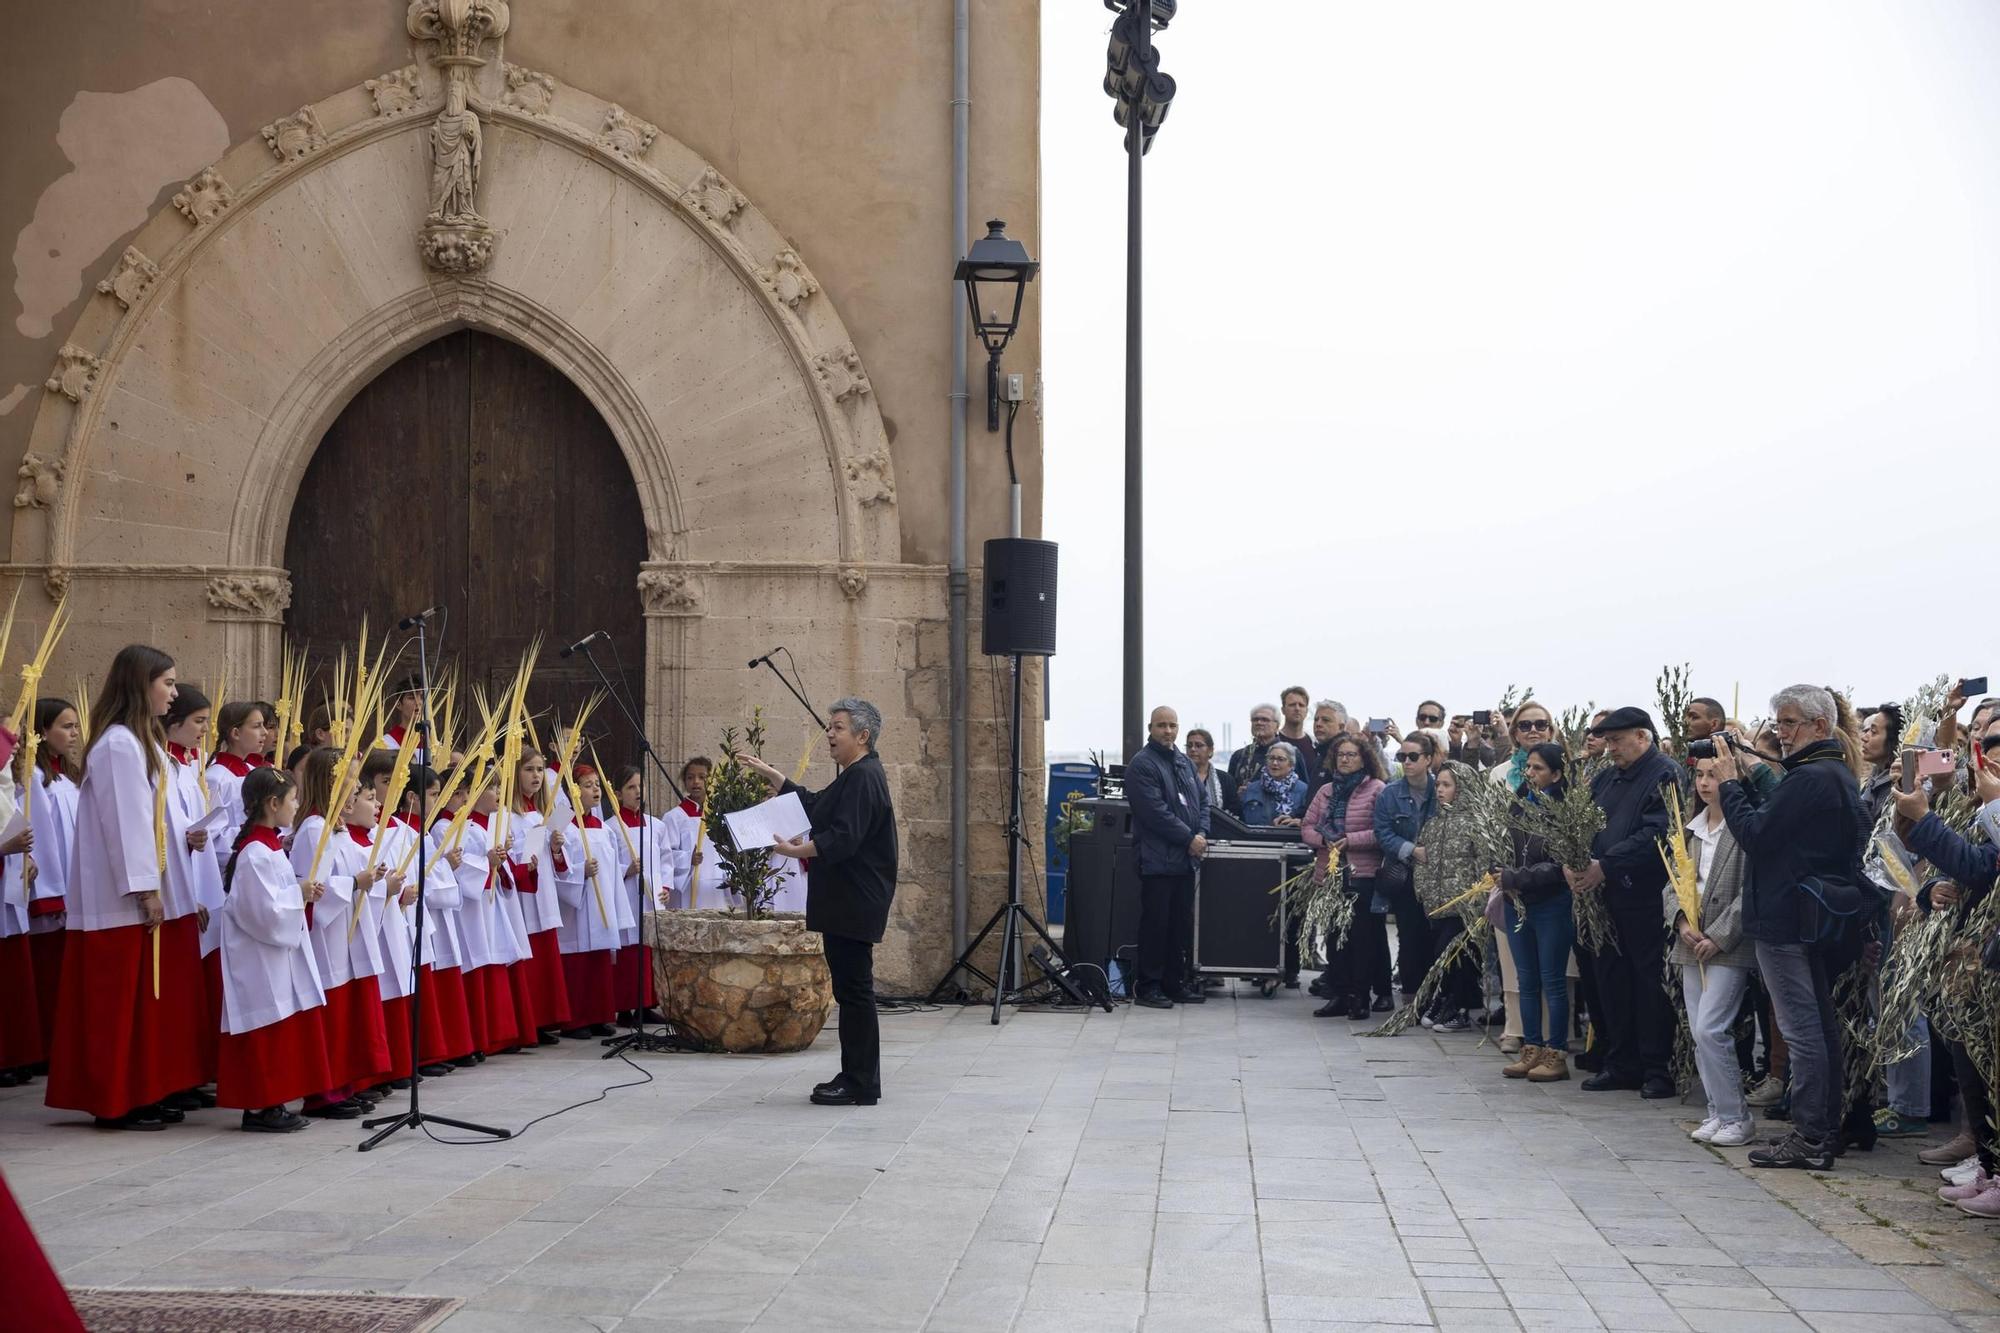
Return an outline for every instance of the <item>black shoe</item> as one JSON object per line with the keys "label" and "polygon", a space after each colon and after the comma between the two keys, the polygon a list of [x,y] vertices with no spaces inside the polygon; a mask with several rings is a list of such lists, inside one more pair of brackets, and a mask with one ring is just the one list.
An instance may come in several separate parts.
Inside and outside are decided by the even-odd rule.
{"label": "black shoe", "polygon": [[1673,1083],[1668,1079],[1656,1076],[1645,1080],[1640,1090],[1641,1097],[1650,1100],[1668,1099],[1677,1095]]}
{"label": "black shoe", "polygon": [[1286,977],[1283,984],[1286,989],[1300,989],[1300,981],[1296,976]]}
{"label": "black shoe", "polygon": [[476,1050],[470,1054],[471,1061],[476,1065],[485,1063],[488,1058],[487,1053]]}
{"label": "black shoe", "polygon": [[10,1088],[23,1085],[27,1080],[20,1070],[11,1068],[0,1070],[0,1088]]}
{"label": "black shoe", "polygon": [[1146,988],[1138,991],[1133,1001],[1136,1006],[1155,1009],[1173,1009],[1173,1001],[1157,988]]}
{"label": "black shoe", "polygon": [[247,1132],[272,1133],[292,1133],[306,1128],[309,1123],[304,1117],[290,1112],[282,1104],[255,1112],[246,1110],[242,1113],[241,1128]]}
{"label": "black shoe", "polygon": [[451,1063],[433,1063],[421,1066],[418,1073],[425,1078],[439,1078],[447,1076],[454,1071]]}
{"label": "black shoe", "polygon": [[341,1102],[318,1107],[308,1107],[303,1111],[303,1115],[310,1118],[337,1120],[351,1120],[360,1118],[365,1113],[357,1101],[350,1098]]}
{"label": "black shoe", "polygon": [[475,1057],[468,1055],[453,1059],[450,1064],[459,1069],[468,1069],[476,1067],[479,1062]]}
{"label": "black shoe", "polygon": [[1344,1017],[1349,1013],[1350,1005],[1345,996],[1334,996],[1329,998],[1319,1007],[1313,1011],[1313,1016],[1321,1018],[1337,1018]]}
{"label": "black shoe", "polygon": [[829,1084],[815,1089],[810,1098],[812,1104],[832,1106],[872,1106],[879,1102],[879,1091],[862,1090],[843,1074],[839,1076]]}
{"label": "black shoe", "polygon": [[1640,1079],[1606,1070],[1582,1081],[1580,1086],[1584,1091],[1639,1090],[1643,1084]]}
{"label": "black shoe", "polygon": [[1309,993],[1316,997],[1325,998],[1329,995],[1324,973],[1312,980],[1308,988]]}
{"label": "black shoe", "polygon": [[184,1113],[204,1109],[203,1099],[197,1091],[189,1090],[170,1094],[161,1100],[161,1105]]}
{"label": "black shoe", "polygon": [[164,1123],[170,1125],[182,1123],[185,1119],[185,1112],[177,1108],[163,1104],[156,1104],[149,1108],[153,1115]]}
{"label": "black shoe", "polygon": [[617,1035],[617,1027],[607,1023],[601,1023],[590,1026],[589,1033],[595,1037],[611,1037]]}
{"label": "black shoe", "polygon": [[165,1123],[156,1113],[156,1107],[140,1107],[120,1117],[94,1117],[94,1123],[97,1128],[106,1129],[144,1131],[160,1131],[166,1127]]}
{"label": "black shoe", "polygon": [[544,1029],[537,1033],[537,1045],[545,1047],[559,1045],[560,1039],[553,1030]]}
{"label": "black shoe", "polygon": [[1364,998],[1356,998],[1352,1003],[1347,1016],[1352,1021],[1369,1021],[1372,1016],[1370,1007]]}
{"label": "black shoe", "polygon": [[1834,1151],[1836,1155],[1841,1155],[1849,1148],[1864,1152],[1872,1151],[1877,1144],[1879,1132],[1872,1115],[1866,1107],[1855,1107],[1850,1110],[1845,1119]]}
{"label": "black shoe", "polygon": [[1183,1005],[1196,1004],[1204,1004],[1208,997],[1204,992],[1198,989],[1191,991],[1183,988],[1163,991],[1167,998],[1174,1003]]}
{"label": "black shoe", "polygon": [[407,1091],[412,1085],[412,1079],[406,1077],[393,1080],[386,1086],[396,1091]]}
{"label": "black shoe", "polygon": [[845,1074],[836,1074],[833,1078],[813,1086],[812,1093],[815,1096],[839,1091],[846,1086]]}
{"label": "black shoe", "polygon": [[1395,1007],[1391,998],[1385,995],[1380,995],[1375,998],[1370,1006],[1371,1013],[1387,1013],[1392,1011]]}
{"label": "black shoe", "polygon": [[1795,1133],[1778,1143],[1767,1147],[1750,1150],[1747,1158],[1752,1166],[1763,1168],[1782,1168],[1830,1171],[1833,1167],[1833,1154],[1824,1146],[1811,1143]]}

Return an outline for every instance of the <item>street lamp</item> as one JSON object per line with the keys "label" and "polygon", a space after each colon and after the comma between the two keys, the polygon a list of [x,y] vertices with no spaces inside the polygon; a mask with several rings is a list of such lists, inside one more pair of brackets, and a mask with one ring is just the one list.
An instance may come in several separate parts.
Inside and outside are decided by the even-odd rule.
{"label": "street lamp", "polygon": [[1114,120],[1126,130],[1128,169],[1123,625],[1122,756],[1135,755],[1145,741],[1143,682],[1143,597],[1142,262],[1142,160],[1166,116],[1176,91],[1174,79],[1161,72],[1152,34],[1165,29],[1177,13],[1177,0],[1105,0],[1106,7],[1116,13],[1107,50],[1107,73],[1102,87],[1115,101]]}
{"label": "street lamp", "polygon": [[[986,236],[977,240],[955,269],[954,279],[964,284],[974,330],[988,353],[988,432],[999,431],[999,366],[1001,356],[1018,327],[1026,288],[1040,268],[1021,243],[1006,236],[1004,220],[990,219]],[[999,313],[1003,308],[1010,312],[1004,320]]]}

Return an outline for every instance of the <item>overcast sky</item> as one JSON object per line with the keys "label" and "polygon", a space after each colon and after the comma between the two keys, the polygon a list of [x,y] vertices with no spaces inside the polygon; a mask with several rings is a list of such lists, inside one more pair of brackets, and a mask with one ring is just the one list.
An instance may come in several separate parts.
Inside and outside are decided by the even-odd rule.
{"label": "overcast sky", "polygon": [[[1662,663],[1691,661],[1697,688],[1759,715],[1768,692],[1797,678],[1897,699],[1936,674],[1996,674],[1993,595],[2000,341],[2000,6],[1989,0],[1758,0],[1754,3],[1305,3],[1301,0],[1187,0],[1159,47],[1181,90],[1146,166],[1146,698],[1178,706],[1183,725],[1232,723],[1240,743],[1249,707],[1291,683],[1407,724],[1421,695],[1466,712],[1520,682],[1552,702],[1647,703]],[[1118,746],[1120,693],[1124,161],[1102,82],[1109,14],[1097,0],[1045,0],[1042,269],[1048,536],[1061,544],[1059,655],[1052,662],[1051,754]]]}

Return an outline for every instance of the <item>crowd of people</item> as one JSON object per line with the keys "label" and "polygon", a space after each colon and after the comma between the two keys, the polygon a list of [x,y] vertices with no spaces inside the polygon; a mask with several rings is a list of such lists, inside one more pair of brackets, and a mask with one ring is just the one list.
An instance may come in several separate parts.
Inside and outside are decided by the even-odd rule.
{"label": "crowd of people", "polygon": [[[87,715],[66,698],[36,699],[23,737],[0,733],[0,1087],[46,1078],[46,1105],[88,1113],[101,1128],[156,1131],[215,1105],[240,1110],[243,1130],[292,1133],[314,1119],[356,1119],[416,1079],[441,1076],[564,1040],[613,1036],[616,1022],[658,1021],[640,918],[653,906],[685,906],[699,881],[703,842],[701,801],[711,761],[692,758],[681,771],[687,801],[657,814],[644,810],[640,772],[575,761],[559,783],[538,741],[481,754],[425,754],[417,724],[424,695],[414,679],[388,690],[381,732],[361,744],[341,744],[342,719],[324,713],[304,723],[302,742],[277,755],[279,708],[262,700],[210,701],[159,650],[135,645],[117,654]],[[418,1032],[411,1022],[419,957],[423,992]]]}
{"label": "crowd of people", "polygon": [[[1393,719],[1361,719],[1297,686],[1250,712],[1251,741],[1223,759],[1206,729],[1181,734],[1175,709],[1153,710],[1146,745],[1124,767],[1142,888],[1133,1002],[1151,1009],[1205,1001],[1191,934],[1195,873],[1226,812],[1245,824],[1296,829],[1316,864],[1288,885],[1289,915],[1308,963],[1319,961],[1317,1018],[1380,1022],[1379,1036],[1419,1023],[1437,1032],[1497,1031],[1502,1077],[1554,1084],[1582,1070],[1581,1089],[1665,1100],[1699,1088],[1706,1112],[1691,1137],[1720,1147],[1747,1146],[1754,1166],[1827,1170],[1847,1151],[1872,1149],[1879,1138],[1926,1135],[1960,1103],[1957,1135],[1919,1154],[1945,1178],[1940,1195],[1974,1217],[2000,1217],[1992,1088],[2000,1070],[2000,874],[2000,698],[1974,698],[1942,679],[1905,701],[1857,711],[1836,691],[1802,683],[1776,693],[1767,720],[1750,726],[1663,673],[1658,706],[1555,712],[1532,697],[1454,716],[1437,700],[1422,701],[1406,734]],[[1757,1116],[1789,1125],[1760,1139]]]}

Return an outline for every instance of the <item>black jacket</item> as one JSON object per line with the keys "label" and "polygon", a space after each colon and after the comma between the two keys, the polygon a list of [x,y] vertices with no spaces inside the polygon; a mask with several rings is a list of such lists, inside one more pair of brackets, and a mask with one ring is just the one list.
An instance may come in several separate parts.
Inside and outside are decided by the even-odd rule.
{"label": "black jacket", "polygon": [[1592,796],[1607,818],[1605,826],[1592,841],[1592,854],[1603,870],[1607,906],[1642,908],[1650,916],[1658,916],[1660,893],[1668,878],[1658,844],[1668,833],[1670,820],[1665,791],[1679,781],[1678,765],[1656,747],[1627,768],[1607,767],[1592,780]]}
{"label": "black jacket", "polygon": [[787,782],[782,790],[796,793],[809,816],[815,853],[807,871],[806,928],[819,933],[876,943],[883,938],[896,885],[899,855],[895,820],[885,772],[877,755],[870,752],[840,772],[828,786],[816,794]]}
{"label": "black jacket", "polygon": [[1131,810],[1139,873],[1148,876],[1192,874],[1197,864],[1188,847],[1197,835],[1206,835],[1210,825],[1206,789],[1197,779],[1191,762],[1182,751],[1150,741],[1128,761],[1125,773],[1125,793]]}
{"label": "black jacket", "polygon": [[1722,784],[1718,797],[1728,827],[1747,857],[1743,902],[1744,933],[1748,938],[1770,944],[1795,944],[1801,941],[1801,909],[1797,888],[1807,877],[1862,886],[1861,853],[1870,832],[1855,777],[1842,758],[1838,741],[1818,741],[1784,760],[1784,775],[1759,807],[1738,780]]}
{"label": "black jacket", "polygon": [[[1522,821],[1516,816],[1508,821],[1513,849],[1513,865],[1501,869],[1499,884],[1503,890],[1519,897],[1524,905],[1553,900],[1570,892],[1563,869],[1548,852],[1543,839],[1522,827]],[[1513,804],[1517,810],[1530,799],[1517,793]]]}

